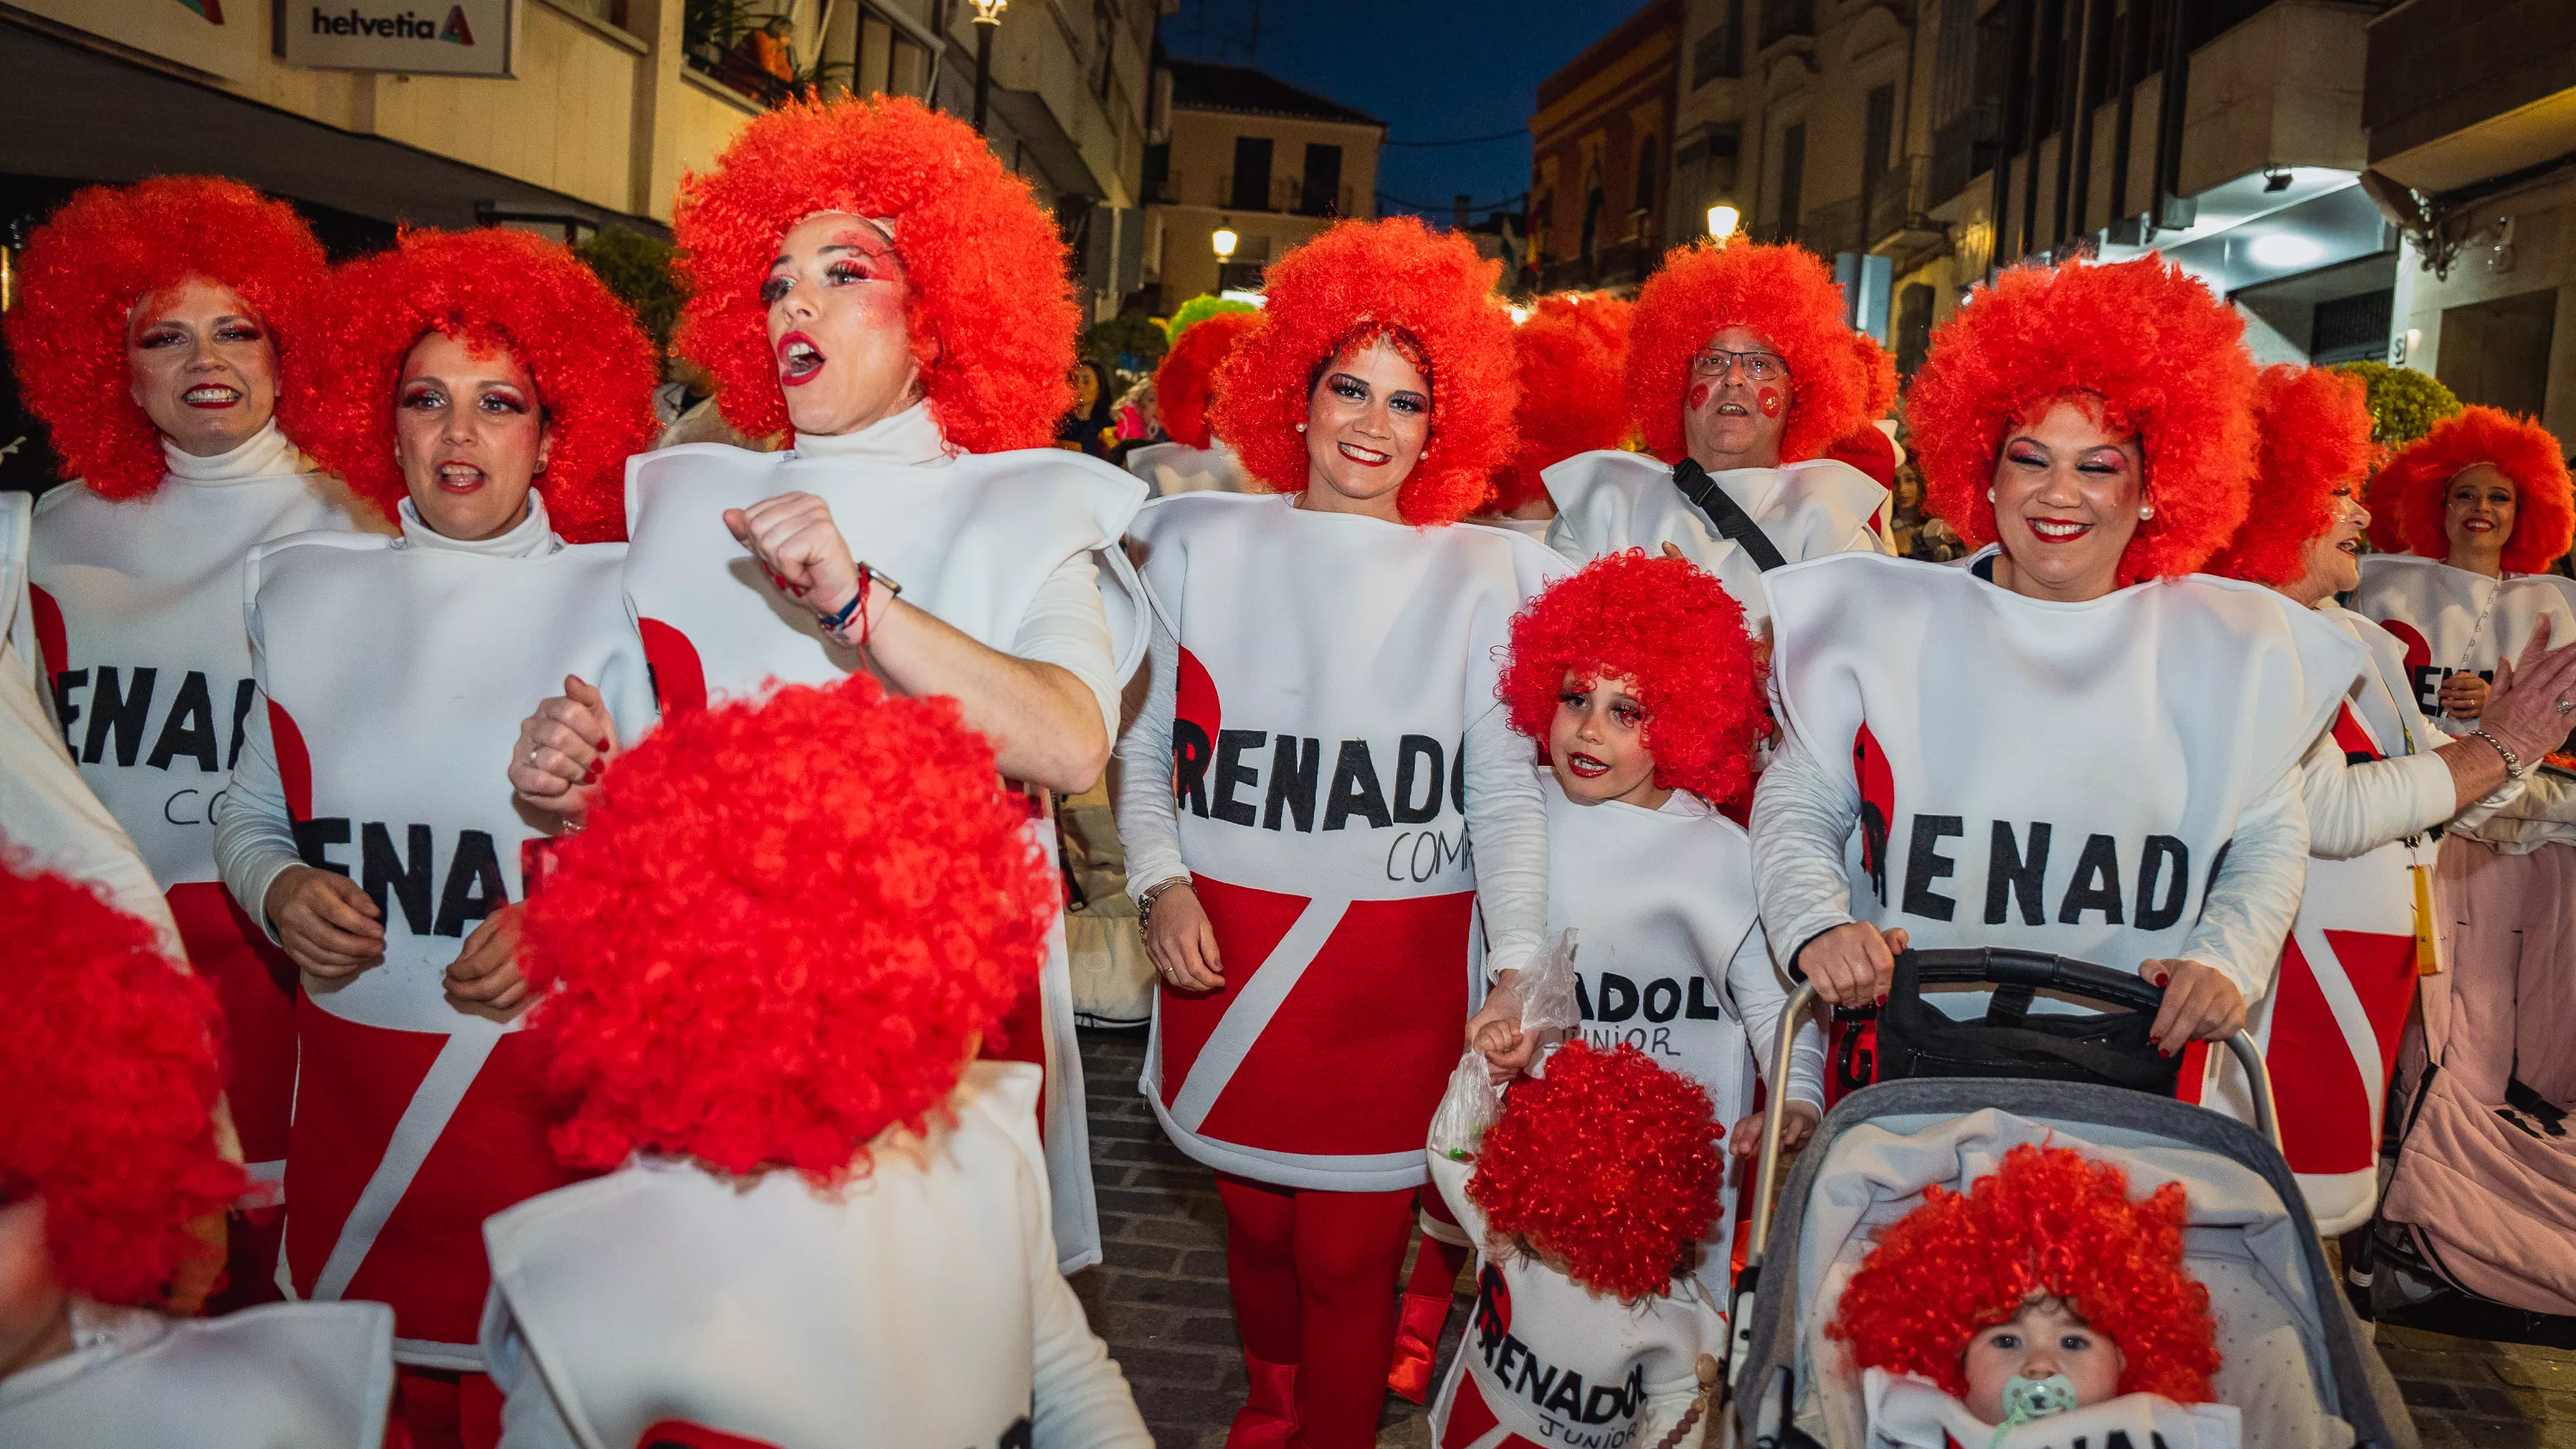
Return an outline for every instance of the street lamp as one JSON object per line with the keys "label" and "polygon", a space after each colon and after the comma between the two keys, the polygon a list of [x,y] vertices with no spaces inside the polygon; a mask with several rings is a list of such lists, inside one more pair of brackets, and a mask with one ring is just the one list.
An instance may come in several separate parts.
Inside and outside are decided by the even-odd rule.
{"label": "street lamp", "polygon": [[1739,209],[1731,205],[1720,203],[1709,208],[1707,212],[1708,233],[1722,245],[1735,233],[1741,218]]}
{"label": "street lamp", "polygon": [[972,126],[979,135],[985,133],[990,83],[990,69],[994,36],[999,25],[1002,12],[1007,8],[1008,0],[972,0],[976,10],[972,23],[977,27],[977,74]]}
{"label": "street lamp", "polygon": [[1211,237],[1212,249],[1221,263],[1230,261],[1237,248],[1239,238],[1228,221],[1221,220]]}

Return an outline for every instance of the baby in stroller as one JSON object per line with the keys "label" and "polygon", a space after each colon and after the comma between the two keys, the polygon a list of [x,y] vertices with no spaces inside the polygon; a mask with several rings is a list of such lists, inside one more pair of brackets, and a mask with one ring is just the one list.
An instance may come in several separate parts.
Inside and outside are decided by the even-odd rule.
{"label": "baby in stroller", "polygon": [[2024,1143],[1962,1194],[1931,1186],[1922,1205],[1884,1231],[1846,1288],[1826,1336],[1846,1344],[1862,1372],[1871,1443],[1915,1449],[2113,1442],[2124,1432],[2132,1442],[2233,1449],[2240,1437],[2237,1410],[2208,1402],[2218,1360],[2209,1291],[2183,1267],[2184,1190],[2170,1181],[2143,1200],[2132,1200],[2124,1172],[2070,1149]]}

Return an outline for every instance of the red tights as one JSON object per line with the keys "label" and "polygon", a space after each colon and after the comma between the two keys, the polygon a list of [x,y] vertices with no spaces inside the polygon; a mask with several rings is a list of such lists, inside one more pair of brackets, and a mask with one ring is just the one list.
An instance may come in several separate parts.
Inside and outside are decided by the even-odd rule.
{"label": "red tights", "polygon": [[1218,1192],[1227,1216],[1227,1250],[1231,1298],[1246,1354],[1267,1364],[1296,1366],[1296,1420],[1302,1442],[1320,1449],[1363,1449],[1375,1443],[1393,1347],[1396,1312],[1394,1285],[1413,1223],[1414,1189],[1361,1193],[1287,1189],[1219,1173]]}

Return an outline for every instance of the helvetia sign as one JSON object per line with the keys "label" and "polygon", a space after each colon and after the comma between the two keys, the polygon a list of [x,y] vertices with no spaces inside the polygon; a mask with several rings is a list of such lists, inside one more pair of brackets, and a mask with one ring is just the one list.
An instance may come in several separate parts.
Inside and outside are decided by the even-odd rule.
{"label": "helvetia sign", "polygon": [[405,72],[415,75],[510,76],[511,0],[290,0],[284,18],[285,59],[291,64],[320,68]]}

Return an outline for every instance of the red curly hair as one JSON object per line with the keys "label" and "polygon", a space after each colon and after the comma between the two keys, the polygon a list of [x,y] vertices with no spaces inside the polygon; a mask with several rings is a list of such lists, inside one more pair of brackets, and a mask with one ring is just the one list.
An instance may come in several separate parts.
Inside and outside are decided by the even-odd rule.
{"label": "red curly hair", "polygon": [[2203,571],[2277,587],[2294,583],[2306,574],[2306,546],[2333,525],[2335,489],[2359,486],[2375,455],[2365,389],[2361,381],[2322,368],[2280,364],[2262,370],[2252,399],[2257,431],[2256,489],[2261,506],[2253,506],[2227,546],[2209,560]]}
{"label": "red curly hair", "polygon": [[162,955],[150,926],[110,905],[92,888],[55,874],[33,872],[0,850],[0,918],[10,924],[10,1009],[0,1015],[0,1203],[42,1197],[49,1257],[57,1279],[70,1292],[112,1303],[155,1306],[185,1269],[219,1260],[220,1249],[190,1228],[190,1220],[221,1212],[247,1186],[242,1170],[218,1156],[212,1114],[222,1085],[213,990]]}
{"label": "red curly hair", "polygon": [[1684,560],[1656,557],[1634,548],[1601,557],[1533,597],[1511,621],[1511,654],[1496,688],[1514,729],[1545,747],[1568,672],[1584,677],[1631,676],[1645,712],[1643,743],[1654,759],[1654,783],[1661,788],[1688,789],[1711,803],[1731,798],[1750,781],[1752,748],[1764,729],[1764,663],[1746,628],[1742,609],[1715,577]]}
{"label": "red curly hair", "polygon": [[521,960],[533,987],[549,991],[535,1024],[551,1038],[553,1082],[578,1100],[553,1137],[557,1155],[573,1166],[612,1168],[637,1150],[689,1156],[729,1173],[791,1168],[824,1185],[865,1170],[864,1145],[890,1125],[920,1125],[953,1089],[978,1033],[992,1033],[1041,967],[1059,886],[997,782],[994,752],[948,697],[891,698],[865,673],[832,688],[784,687],[763,702],[735,702],[668,720],[605,773],[586,829],[568,840],[525,914]]}
{"label": "red curly hair", "polygon": [[1518,450],[1512,420],[1517,394],[1509,315],[1491,292],[1501,264],[1480,259],[1465,237],[1429,231],[1414,217],[1342,221],[1290,251],[1267,272],[1267,306],[1219,369],[1212,412],[1215,431],[1235,449],[1248,473],[1282,494],[1303,492],[1310,478],[1306,440],[1297,428],[1307,420],[1318,373],[1345,350],[1386,334],[1419,351],[1433,399],[1425,452],[1397,494],[1400,517],[1417,526],[1449,524],[1482,507],[1491,494],[1491,475]]}
{"label": "red curly hair", "polygon": [[1571,1279],[1629,1303],[1667,1290],[1678,1275],[1690,1271],[1689,1251],[1705,1237],[1717,1215],[1721,1165],[1716,1144],[1724,1133],[1704,1088],[1625,1044],[1604,1052],[1575,1039],[1547,1059],[1544,1075],[1521,1079],[1506,1094],[1500,1116],[1481,1144],[1466,1193],[1485,1214],[1490,1235],[1505,1241],[1516,1238],[1565,1261]]}
{"label": "red curly hair", "polygon": [[1972,549],[1997,540],[1993,506],[1986,498],[2007,433],[2065,398],[2084,401],[2111,432],[2137,437],[2145,462],[2145,486],[2156,517],[2141,523],[2119,562],[2118,585],[2197,571],[2246,517],[2255,462],[2254,430],[2248,405],[2257,371],[2242,345],[2243,322],[2199,281],[2152,254],[2123,264],[2015,267],[1976,295],[1939,329],[1907,396],[1907,421],[1930,512],[1951,524]]}
{"label": "red curly hair", "polygon": [[1214,438],[1209,416],[1211,387],[1216,369],[1236,344],[1258,322],[1259,313],[1249,310],[1216,312],[1192,324],[1171,347],[1154,374],[1155,404],[1166,436],[1192,449],[1207,450]]}
{"label": "red curly hair", "polygon": [[1050,217],[969,126],[905,96],[781,105],[744,125],[718,158],[716,171],[684,177],[674,223],[681,274],[692,292],[680,316],[674,347],[713,375],[725,420],[746,437],[766,437],[789,426],[759,291],[786,231],[810,215],[827,212],[896,220],[895,248],[909,277],[908,334],[932,414],[950,445],[979,453],[1047,446],[1073,399],[1071,372],[1080,317],[1067,270],[1067,251]]}
{"label": "red curly hair", "polygon": [[20,299],[1,322],[25,404],[45,425],[66,472],[104,498],[122,501],[150,496],[167,472],[158,429],[131,396],[127,355],[128,316],[140,302],[193,277],[230,287],[259,315],[278,354],[278,422],[291,438],[302,439],[291,396],[303,366],[316,356],[304,332],[328,268],[322,247],[292,208],[234,180],[165,175],[123,187],[84,187],[30,237],[20,262]]}
{"label": "red curly hair", "polygon": [[1825,263],[1794,243],[1703,242],[1669,252],[1662,269],[1647,280],[1637,295],[1625,375],[1626,405],[1650,452],[1669,463],[1686,456],[1683,410],[1693,362],[1718,330],[1738,325],[1757,335],[1789,365],[1792,386],[1780,453],[1782,463],[1809,460],[1882,413],[1896,391],[1892,361],[1877,345],[1845,324],[1843,296]]}
{"label": "red curly hair", "polygon": [[2395,455],[2381,446],[2376,467],[2362,487],[2363,505],[2371,515],[2371,522],[2365,527],[2365,536],[2373,551],[2383,553],[2402,553],[2407,551],[2403,523],[2404,509],[2399,489],[2390,482],[2386,464]]}
{"label": "red curly hair", "polygon": [[302,380],[311,397],[304,443],[323,466],[392,515],[406,488],[393,446],[396,396],[405,362],[416,343],[435,330],[483,355],[497,348],[515,357],[529,372],[554,436],[547,469],[536,480],[556,532],[573,543],[624,539],[623,470],[627,456],[649,449],[659,428],[651,400],[657,374],[653,352],[629,308],[565,247],[516,230],[485,228],[466,232],[403,230],[393,248],[342,266],[333,275],[313,331],[323,349]]}
{"label": "red curly hair", "polygon": [[1632,305],[1607,293],[1557,295],[1539,299],[1512,335],[1517,357],[1520,402],[1516,423],[1521,445],[1516,459],[1495,475],[1492,510],[1506,513],[1542,494],[1541,470],[1582,452],[1619,448],[1630,430],[1621,390]]}
{"label": "red curly hair", "polygon": [[2571,507],[2570,475],[2557,438],[2534,420],[2473,404],[2397,452],[2381,471],[2376,492],[2393,502],[2407,549],[2425,558],[2445,559],[2451,549],[2444,524],[2448,486],[2462,470],[2480,463],[2493,464],[2513,479],[2517,494],[2514,528],[2504,547],[2501,565],[2509,573],[2540,573],[2568,551],[2576,528],[2576,508]]}
{"label": "red curly hair", "polygon": [[2149,1392],[2185,1404],[2211,1401],[2210,1377],[2219,1365],[2208,1291],[2182,1264],[2186,1198],[2181,1184],[2169,1181],[2144,1200],[2131,1200],[2123,1172],[2068,1149],[2019,1145],[2010,1150],[1997,1172],[1975,1180],[1967,1196],[1929,1187],[1923,1205],[1883,1231],[1842,1295],[1826,1336],[1850,1345],[1855,1366],[1920,1375],[1957,1397],[1965,1394],[1964,1355],[1976,1331],[2014,1316],[2034,1296],[2054,1297],[2117,1345],[2125,1359],[2119,1392]]}

